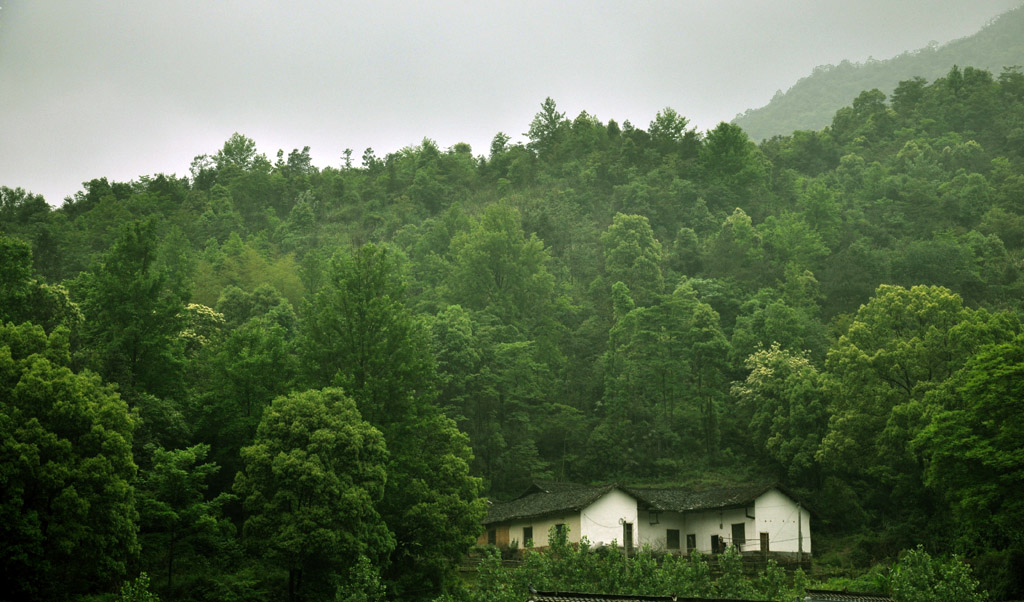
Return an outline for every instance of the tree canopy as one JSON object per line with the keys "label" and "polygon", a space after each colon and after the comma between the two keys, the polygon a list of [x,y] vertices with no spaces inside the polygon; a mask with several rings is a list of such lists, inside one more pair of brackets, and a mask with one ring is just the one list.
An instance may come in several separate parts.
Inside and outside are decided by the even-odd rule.
{"label": "tree canopy", "polygon": [[66,330],[46,335],[41,327],[26,323],[20,326],[0,325],[0,463],[0,481],[3,487],[0,557],[3,590],[12,598],[61,599],[117,584],[126,574],[133,556],[138,552],[136,496],[132,483],[137,470],[132,455],[132,437],[135,421],[113,387],[102,383],[97,374],[77,374],[68,367],[70,360]]}
{"label": "tree canopy", "polygon": [[[57,208],[25,190],[0,186],[0,315],[4,330],[4,491],[11,490],[3,563],[33,576],[17,586],[57,598],[140,590],[142,571],[163,599],[271,599],[292,596],[331,597],[348,586],[355,597],[423,600],[471,597],[457,567],[476,541],[486,501],[516,498],[536,479],[690,487],[778,481],[815,507],[817,562],[878,576],[906,550],[965,554],[985,589],[1019,599],[1024,543],[1012,533],[1021,465],[1016,408],[1024,261],[1024,74],[963,66],[897,84],[892,94],[866,85],[819,130],[803,130],[761,141],[735,123],[696,132],[682,113],[666,106],[644,128],[583,112],[567,117],[549,97],[520,137],[499,133],[482,156],[463,143],[443,148],[428,137],[392,153],[346,152],[336,166],[316,166],[308,146],[266,155],[240,132],[196,159],[187,176],[151,175],[125,183],[97,177]],[[698,562],[672,569],[700,583],[700,595],[750,595],[744,580],[711,583]],[[75,553],[99,559],[67,579],[53,579],[52,567]]]}

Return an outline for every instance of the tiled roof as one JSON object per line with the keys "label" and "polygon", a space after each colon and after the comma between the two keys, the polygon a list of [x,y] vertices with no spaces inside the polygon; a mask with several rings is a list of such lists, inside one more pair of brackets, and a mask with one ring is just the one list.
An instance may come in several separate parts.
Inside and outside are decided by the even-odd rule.
{"label": "tiled roof", "polygon": [[[626,602],[658,602],[662,601],[687,602],[726,602],[722,599],[712,598],[698,598],[667,596],[629,595],[563,592],[534,592],[527,598],[527,602],[584,602],[603,601]],[[754,601],[733,599],[727,602],[754,602]]]}
{"label": "tiled roof", "polygon": [[528,597],[528,602],[580,602],[603,601],[629,602],[666,601],[676,600],[676,598],[661,596],[636,596],[605,594],[564,592],[538,592]]}
{"label": "tiled roof", "polygon": [[680,488],[629,488],[623,489],[653,510],[681,512],[744,506],[752,503],[756,498],[776,485],[772,482],[753,485],[719,488],[697,491],[688,490]]}
{"label": "tiled roof", "polygon": [[868,593],[860,593],[844,591],[820,590],[808,589],[806,592],[805,602],[894,602],[891,598],[880,594]]}
{"label": "tiled roof", "polygon": [[492,504],[484,521],[484,525],[513,520],[537,517],[569,511],[579,511],[592,503],[616,487],[616,485],[590,486],[571,483],[537,482],[519,498],[506,502],[496,502]]}
{"label": "tiled roof", "polygon": [[639,508],[660,511],[684,512],[748,506],[759,496],[774,487],[795,499],[789,492],[774,483],[719,488],[696,491],[680,488],[654,488],[624,487],[614,484],[592,486],[573,483],[548,481],[537,481],[529,489],[516,499],[506,502],[493,502],[483,523],[487,525],[506,521],[540,517],[581,510],[613,489],[618,489],[638,500]]}

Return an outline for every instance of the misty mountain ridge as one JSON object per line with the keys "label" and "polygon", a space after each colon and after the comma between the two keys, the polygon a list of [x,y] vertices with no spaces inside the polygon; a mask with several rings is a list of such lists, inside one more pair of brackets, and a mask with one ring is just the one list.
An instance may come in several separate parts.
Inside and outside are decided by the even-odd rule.
{"label": "misty mountain ridge", "polygon": [[860,92],[877,88],[888,96],[901,81],[920,76],[930,81],[945,74],[955,65],[968,65],[988,70],[997,76],[1004,68],[1024,65],[1024,4],[995,18],[975,34],[940,45],[934,43],[923,48],[906,52],[890,59],[880,60],[869,59],[863,63],[844,61],[837,65],[825,65],[814,68],[812,74],[799,80],[786,92],[778,91],[767,105],[749,110],[736,116],[732,122],[744,129],[753,140],[758,141],[778,135],[789,135],[796,130],[819,130],[831,124],[833,116],[837,110],[850,104]]}

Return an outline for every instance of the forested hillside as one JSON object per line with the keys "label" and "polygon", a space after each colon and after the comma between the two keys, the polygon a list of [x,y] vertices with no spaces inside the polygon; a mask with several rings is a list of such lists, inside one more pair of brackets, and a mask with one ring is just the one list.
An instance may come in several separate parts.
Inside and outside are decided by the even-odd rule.
{"label": "forested hillside", "polygon": [[326,599],[339,590],[359,599],[427,599],[462,592],[455,567],[478,534],[486,496],[507,499],[538,477],[591,482],[702,485],[778,480],[813,504],[819,561],[867,569],[921,543],[933,554],[964,553],[995,598],[1021,594],[1024,463],[1024,337],[1021,327],[1024,257],[1024,73],[964,67],[934,80],[905,80],[891,93],[864,91],[821,131],[801,131],[756,145],[737,124],[697,133],[677,111],[665,109],[645,128],[583,114],[567,119],[548,98],[519,145],[500,132],[482,155],[461,144],[445,150],[428,140],[383,157],[346,153],[338,167],[315,168],[307,148],[267,158],[242,134],[195,160],[188,176],[154,175],[126,183],[95,179],[57,209],[20,188],[0,188],[0,442],[2,590],[16,597],[58,599],[108,591],[144,569],[164,599]]}
{"label": "forested hillside", "polygon": [[933,45],[884,60],[869,60],[864,63],[842,62],[838,65],[819,66],[808,76],[801,79],[785,92],[779,91],[766,106],[747,110],[732,121],[743,128],[753,140],[760,141],[776,135],[787,135],[798,130],[818,130],[830,124],[834,112],[848,104],[862,91],[876,88],[889,95],[901,81],[923,76],[927,82],[942,76],[954,65],[969,65],[999,74],[1004,67],[1024,65],[1024,5],[999,16],[976,34],[941,45]]}

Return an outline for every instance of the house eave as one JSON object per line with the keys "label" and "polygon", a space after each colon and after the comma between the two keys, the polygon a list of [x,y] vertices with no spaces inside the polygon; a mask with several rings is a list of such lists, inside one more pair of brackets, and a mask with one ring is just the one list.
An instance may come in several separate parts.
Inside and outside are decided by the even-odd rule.
{"label": "house eave", "polygon": [[555,510],[538,513],[534,513],[511,516],[493,520],[485,520],[481,523],[485,526],[498,525],[502,524],[534,519],[540,519],[561,516],[580,512],[583,508],[567,508],[560,510]]}

